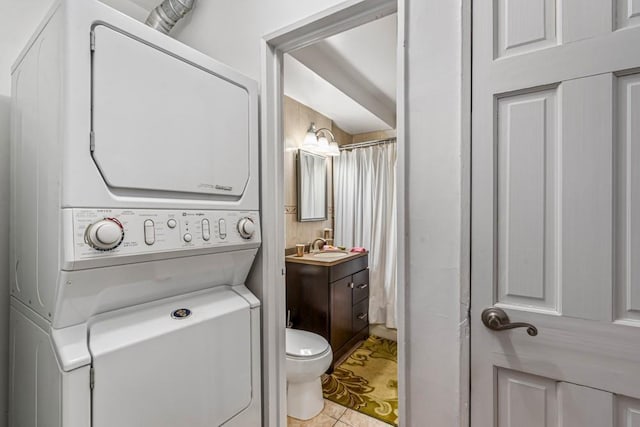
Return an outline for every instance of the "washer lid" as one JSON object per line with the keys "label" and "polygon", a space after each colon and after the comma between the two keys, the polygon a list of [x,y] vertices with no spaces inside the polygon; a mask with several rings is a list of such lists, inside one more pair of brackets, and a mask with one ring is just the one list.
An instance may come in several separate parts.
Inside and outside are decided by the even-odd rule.
{"label": "washer lid", "polygon": [[306,331],[287,328],[286,331],[286,351],[287,355],[297,357],[305,357],[316,356],[326,352],[329,347],[329,343],[320,335]]}
{"label": "washer lid", "polygon": [[205,293],[200,292],[190,295],[136,306],[114,312],[96,320],[89,329],[89,346],[93,357],[94,383],[92,394],[93,427],[162,426],[178,426],[205,427],[222,425],[248,406],[252,398],[252,376],[251,353],[251,337],[250,308],[245,299],[223,286]]}

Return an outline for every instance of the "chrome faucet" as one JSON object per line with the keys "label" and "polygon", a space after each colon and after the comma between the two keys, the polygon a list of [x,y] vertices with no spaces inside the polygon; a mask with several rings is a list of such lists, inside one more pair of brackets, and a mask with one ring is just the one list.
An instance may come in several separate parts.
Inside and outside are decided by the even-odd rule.
{"label": "chrome faucet", "polygon": [[328,242],[324,239],[322,238],[318,238],[314,240],[310,247],[310,251],[315,251],[316,249],[316,244],[319,240],[321,243],[321,244],[318,248],[318,250],[321,250],[327,243]]}

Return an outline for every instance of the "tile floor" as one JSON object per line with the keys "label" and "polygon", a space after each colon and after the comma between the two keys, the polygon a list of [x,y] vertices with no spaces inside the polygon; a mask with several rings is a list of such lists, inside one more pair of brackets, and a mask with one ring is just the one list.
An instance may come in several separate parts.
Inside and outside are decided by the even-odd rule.
{"label": "tile floor", "polygon": [[325,406],[323,411],[311,420],[303,421],[288,417],[288,427],[390,427],[389,425],[381,421],[337,404],[331,401],[325,399]]}

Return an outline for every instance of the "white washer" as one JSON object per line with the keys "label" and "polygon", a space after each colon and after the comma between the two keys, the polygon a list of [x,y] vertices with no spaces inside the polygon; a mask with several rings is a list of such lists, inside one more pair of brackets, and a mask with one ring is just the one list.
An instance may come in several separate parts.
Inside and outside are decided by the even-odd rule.
{"label": "white washer", "polygon": [[261,242],[258,190],[258,84],[224,65],[96,1],[63,0],[56,2],[12,68],[11,307],[10,311],[11,361],[10,425],[44,425],[53,427],[213,425],[240,426],[261,424],[260,369],[260,302],[243,286]]}

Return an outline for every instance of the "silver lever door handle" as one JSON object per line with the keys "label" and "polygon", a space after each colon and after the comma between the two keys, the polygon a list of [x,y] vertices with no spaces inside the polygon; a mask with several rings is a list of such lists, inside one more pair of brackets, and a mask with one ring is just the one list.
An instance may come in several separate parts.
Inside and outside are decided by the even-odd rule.
{"label": "silver lever door handle", "polygon": [[519,322],[511,323],[509,318],[505,311],[499,308],[491,307],[483,310],[481,317],[483,324],[489,329],[496,331],[502,331],[511,329],[524,327],[527,328],[527,333],[531,336],[536,336],[538,332],[537,328],[529,323]]}

